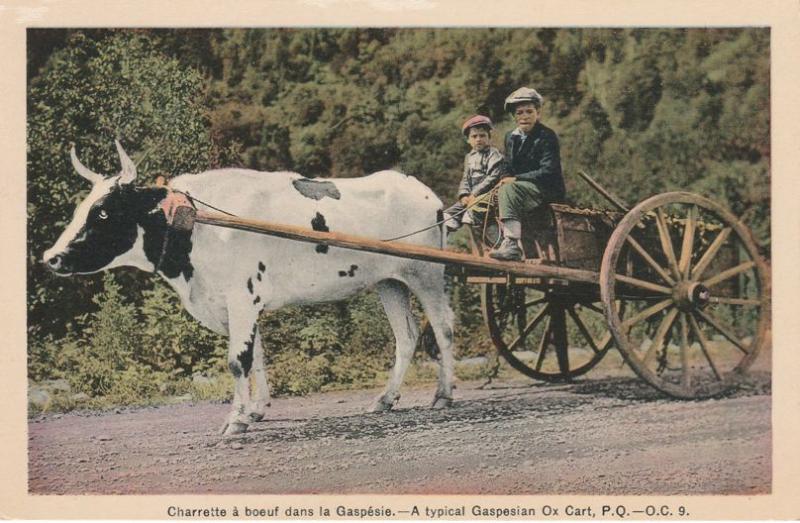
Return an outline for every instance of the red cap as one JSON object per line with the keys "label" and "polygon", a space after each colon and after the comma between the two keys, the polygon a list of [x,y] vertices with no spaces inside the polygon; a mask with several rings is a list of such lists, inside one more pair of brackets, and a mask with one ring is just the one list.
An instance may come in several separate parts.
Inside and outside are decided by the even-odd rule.
{"label": "red cap", "polygon": [[473,127],[481,125],[489,126],[490,130],[494,128],[492,122],[488,117],[481,115],[475,115],[470,118],[463,123],[462,128],[462,133],[466,136],[468,136],[469,130]]}

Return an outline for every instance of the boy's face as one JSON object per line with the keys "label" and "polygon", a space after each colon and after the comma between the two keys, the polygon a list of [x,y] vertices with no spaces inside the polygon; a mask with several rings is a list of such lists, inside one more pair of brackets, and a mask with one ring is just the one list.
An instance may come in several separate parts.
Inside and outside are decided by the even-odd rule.
{"label": "boy's face", "polygon": [[514,116],[516,123],[520,130],[526,133],[529,133],[539,119],[540,113],[533,103],[521,103],[516,106],[514,110]]}
{"label": "boy's face", "polygon": [[482,128],[474,127],[469,130],[467,141],[474,150],[482,151],[489,147],[490,141],[489,132]]}

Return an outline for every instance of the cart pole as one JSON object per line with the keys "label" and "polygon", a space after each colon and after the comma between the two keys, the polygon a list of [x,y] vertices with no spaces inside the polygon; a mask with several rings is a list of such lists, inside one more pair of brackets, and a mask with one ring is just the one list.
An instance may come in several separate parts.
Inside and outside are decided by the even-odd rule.
{"label": "cart pole", "polygon": [[501,261],[415,244],[386,241],[343,233],[317,231],[294,226],[265,222],[200,211],[196,212],[195,222],[274,236],[299,241],[314,243],[355,250],[443,264],[458,265],[488,272],[498,272],[523,276],[566,279],[572,281],[598,284],[599,274],[591,271],[555,266],[515,262]]}
{"label": "cart pole", "polygon": [[631,209],[623,203],[620,199],[604,188],[596,181],[592,178],[583,170],[579,170],[578,173],[587,183],[615,207],[626,214]]}

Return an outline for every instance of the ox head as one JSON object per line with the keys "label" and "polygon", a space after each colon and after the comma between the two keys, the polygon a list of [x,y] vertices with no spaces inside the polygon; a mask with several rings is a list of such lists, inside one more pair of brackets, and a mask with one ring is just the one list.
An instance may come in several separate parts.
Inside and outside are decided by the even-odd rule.
{"label": "ox head", "polygon": [[131,183],[136,179],[136,166],[123,149],[119,141],[115,141],[122,167],[121,173],[107,177],[93,172],[80,162],[73,146],[70,153],[73,166],[78,173],[94,185],[88,195],[77,207],[70,223],[53,246],[44,253],[43,261],[49,269],[58,275],[87,274],[122,265],[136,266],[145,270],[153,270],[154,266],[145,256],[141,247],[136,245],[142,236],[141,217],[152,209],[152,202],[149,209],[143,209],[146,204]]}

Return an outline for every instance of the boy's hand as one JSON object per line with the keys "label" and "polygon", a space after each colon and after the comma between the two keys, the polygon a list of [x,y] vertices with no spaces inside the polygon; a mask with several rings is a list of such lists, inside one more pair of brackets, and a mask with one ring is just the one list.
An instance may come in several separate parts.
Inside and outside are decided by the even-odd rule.
{"label": "boy's hand", "polygon": [[462,204],[463,205],[468,207],[469,206],[475,202],[476,198],[474,195],[465,195],[460,200]]}

